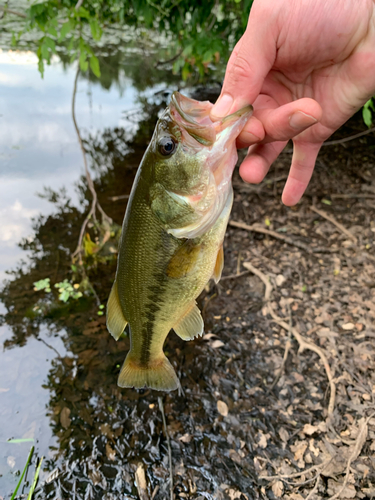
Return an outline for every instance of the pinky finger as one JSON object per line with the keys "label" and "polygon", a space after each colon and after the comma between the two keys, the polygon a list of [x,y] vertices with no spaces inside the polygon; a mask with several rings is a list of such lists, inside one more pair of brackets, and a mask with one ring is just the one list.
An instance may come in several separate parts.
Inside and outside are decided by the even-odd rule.
{"label": "pinky finger", "polygon": [[294,148],[291,167],[287,181],[283,191],[282,198],[283,203],[287,206],[293,206],[300,200],[309,183],[315,166],[315,162],[321,146],[321,143],[317,144],[313,143],[305,143],[296,141],[294,144]]}

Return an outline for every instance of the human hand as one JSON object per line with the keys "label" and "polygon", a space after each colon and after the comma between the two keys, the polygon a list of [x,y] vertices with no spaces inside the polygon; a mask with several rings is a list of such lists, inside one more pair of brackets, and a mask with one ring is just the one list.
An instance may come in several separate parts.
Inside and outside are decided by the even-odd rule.
{"label": "human hand", "polygon": [[282,196],[285,205],[292,206],[300,200],[310,180],[319,150],[323,142],[358,110],[375,92],[375,2],[371,0],[278,0],[254,0],[247,28],[230,57],[221,94],[211,113],[213,118],[223,117],[250,103],[254,105],[254,114],[237,140],[238,147],[250,147],[248,154],[240,167],[240,175],[246,182],[255,183],[261,182],[289,139],[293,139],[294,149],[290,171]]}

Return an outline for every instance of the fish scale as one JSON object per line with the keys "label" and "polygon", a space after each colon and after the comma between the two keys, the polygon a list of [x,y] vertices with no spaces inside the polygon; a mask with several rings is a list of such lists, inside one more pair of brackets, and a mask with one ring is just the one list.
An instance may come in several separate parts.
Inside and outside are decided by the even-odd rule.
{"label": "fish scale", "polygon": [[[138,170],[129,199],[122,230],[116,277],[107,305],[107,326],[112,335],[118,340],[128,322],[130,326],[130,350],[121,369],[118,382],[121,387],[150,388],[169,391],[179,387],[179,381],[172,366],[164,354],[163,347],[166,337],[172,328],[183,340],[190,340],[203,333],[203,321],[195,300],[212,277],[217,281],[220,277],[223,263],[222,245],[233,199],[233,194],[230,180],[236,159],[235,139],[251,112],[249,108],[234,115],[232,119],[221,125],[207,119],[212,103],[200,103],[175,93],[171,103],[157,124],[153,137]],[[189,107],[192,103],[203,110],[199,113],[194,112],[205,124],[198,123],[196,116],[189,118]],[[222,166],[222,175],[208,175],[209,170],[216,170]],[[208,137],[216,138],[211,144]],[[199,133],[204,138],[199,142]],[[215,185],[216,179],[220,179],[220,183]],[[221,134],[220,125],[225,132]]]}

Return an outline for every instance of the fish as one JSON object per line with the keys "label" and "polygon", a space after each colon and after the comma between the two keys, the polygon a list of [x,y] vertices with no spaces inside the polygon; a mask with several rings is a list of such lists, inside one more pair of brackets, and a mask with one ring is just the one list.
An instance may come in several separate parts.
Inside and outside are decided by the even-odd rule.
{"label": "fish", "polygon": [[232,174],[237,161],[236,139],[252,113],[251,104],[218,121],[212,121],[209,116],[213,104],[208,101],[200,102],[174,91],[168,106],[158,120],[153,135],[137,171],[128,202],[121,233],[116,274],[107,304],[107,329],[117,341],[129,323],[130,330],[130,349],[119,373],[118,382],[119,387],[148,388],[160,391],[171,391],[180,388],[180,382],[172,365],[165,355],[163,349],[166,338],[172,329],[183,340],[188,341],[204,334],[204,323],[196,300],[211,278],[217,283],[220,279],[224,263],[223,242],[233,201]]}

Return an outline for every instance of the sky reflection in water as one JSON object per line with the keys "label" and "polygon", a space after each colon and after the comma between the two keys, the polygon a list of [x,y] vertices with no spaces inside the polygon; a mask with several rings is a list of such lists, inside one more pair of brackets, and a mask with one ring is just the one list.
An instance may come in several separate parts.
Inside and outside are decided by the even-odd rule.
{"label": "sky reflection in water", "polygon": [[[17,246],[21,239],[32,234],[31,219],[41,214],[50,214],[54,209],[50,203],[36,195],[46,186],[59,191],[64,185],[74,204],[77,200],[75,186],[83,172],[82,154],[79,147],[71,116],[71,102],[75,71],[74,67],[65,70],[59,62],[47,68],[42,80],[33,56],[19,57],[10,57],[4,52],[0,52],[0,282],[7,277],[6,271],[16,267],[21,258],[25,260],[25,252]],[[51,393],[43,387],[56,355],[55,348],[61,356],[66,355],[63,331],[51,335],[47,327],[42,327],[37,338],[30,337],[25,346],[0,351],[0,497],[9,494],[19,479],[13,472],[22,469],[32,443],[6,444],[9,438],[35,438],[36,449],[46,450],[57,443],[50,425],[50,418],[46,415]],[[113,87],[108,91],[99,86],[81,78],[78,84],[76,115],[83,136],[94,134],[105,127],[126,126],[126,122],[122,117],[122,112],[135,108],[136,92],[125,77],[122,82],[123,92]],[[12,336],[10,328],[6,324],[0,327],[0,345]],[[0,302],[0,314],[6,311]]]}

